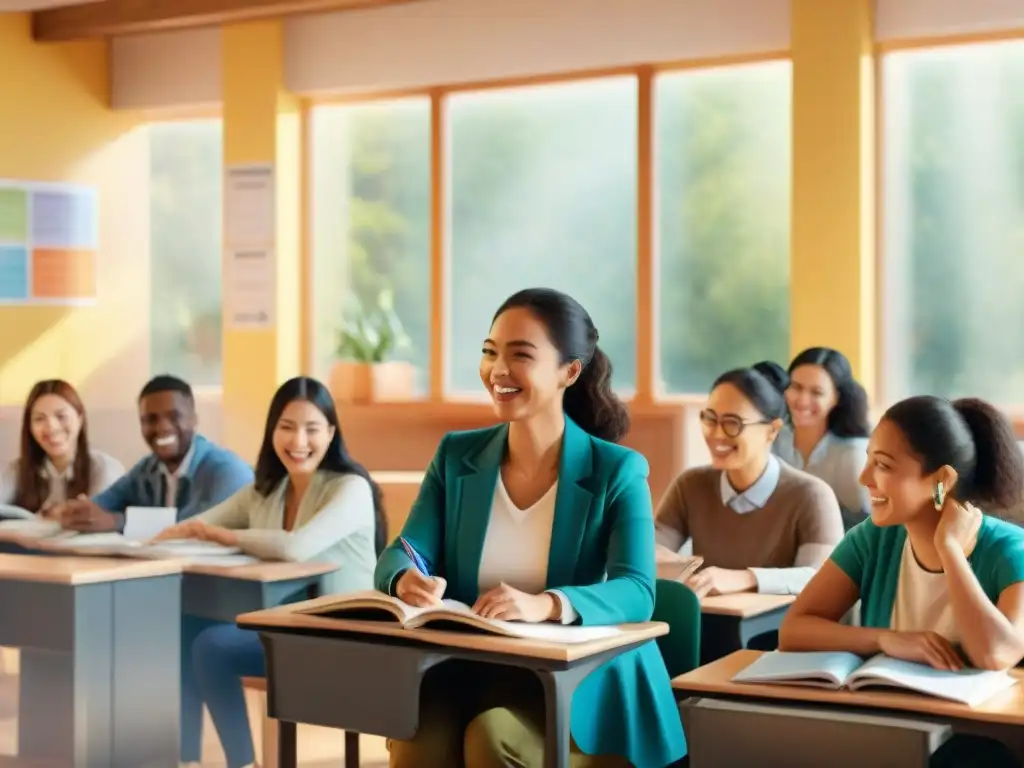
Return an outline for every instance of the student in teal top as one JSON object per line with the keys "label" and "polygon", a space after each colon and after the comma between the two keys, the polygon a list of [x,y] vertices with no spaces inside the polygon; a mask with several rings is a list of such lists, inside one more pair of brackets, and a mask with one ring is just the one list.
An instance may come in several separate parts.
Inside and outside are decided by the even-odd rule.
{"label": "student in teal top", "polygon": [[[923,395],[899,402],[888,410],[870,438],[867,464],[860,477],[871,497],[871,517],[850,531],[791,607],[780,631],[780,649],[790,651],[848,651],[867,656],[878,653],[954,671],[966,666],[988,669],[1008,669],[1024,658],[1024,530],[982,513],[977,505],[1013,506],[1024,490],[1024,461],[1009,421],[995,407],[976,399],[947,400]],[[934,765],[955,765],[984,758],[985,766],[1019,765],[997,742],[957,736],[935,754]],[[840,620],[859,598],[862,602],[862,627],[847,626]]]}
{"label": "student in teal top", "polygon": [[[499,308],[483,346],[480,374],[501,425],[444,436],[401,535],[424,561],[429,575],[419,572],[398,542],[386,548],[375,570],[376,587],[415,605],[426,605],[446,596],[468,603],[482,616],[515,621],[597,625],[648,621],[652,616],[655,586],[654,529],[646,459],[616,442],[628,431],[628,414],[611,389],[611,363],[597,345],[598,334],[589,315],[575,300],[554,290],[536,288],[514,294]],[[512,765],[527,768],[543,765],[543,697],[537,681],[491,667],[462,669],[448,665],[424,686],[419,731],[411,741],[391,743],[391,768],[495,768]],[[584,680],[574,695],[571,713],[573,768],[662,768],[687,752],[679,714],[659,648],[653,640],[604,664]]]}

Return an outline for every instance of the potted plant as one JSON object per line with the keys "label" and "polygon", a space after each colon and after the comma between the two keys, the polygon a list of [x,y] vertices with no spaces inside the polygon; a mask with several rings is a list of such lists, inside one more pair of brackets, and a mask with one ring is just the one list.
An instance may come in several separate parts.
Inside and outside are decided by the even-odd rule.
{"label": "potted plant", "polygon": [[357,297],[353,296],[346,303],[345,321],[338,334],[336,353],[337,360],[332,369],[329,386],[335,399],[342,403],[365,403],[409,400],[413,398],[415,386],[415,370],[410,362],[387,360],[396,349],[408,346],[409,340],[393,307],[393,291],[385,290],[378,295],[376,308],[366,310]]}

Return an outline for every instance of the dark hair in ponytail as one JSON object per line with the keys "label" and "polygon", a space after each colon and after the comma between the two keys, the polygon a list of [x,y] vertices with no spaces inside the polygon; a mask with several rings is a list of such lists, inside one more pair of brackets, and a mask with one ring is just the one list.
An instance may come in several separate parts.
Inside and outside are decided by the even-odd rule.
{"label": "dark hair in ponytail", "polygon": [[788,411],[784,395],[789,383],[788,375],[783,367],[773,361],[764,361],[747,368],[733,369],[719,376],[712,385],[712,390],[723,384],[728,384],[739,390],[765,419],[784,419]]}
{"label": "dark hair in ponytail", "polygon": [[589,314],[576,300],[564,293],[549,288],[531,288],[517,292],[506,300],[494,315],[494,320],[511,308],[525,308],[545,326],[549,338],[560,354],[562,365],[578,359],[582,365],[582,371],[577,379],[566,391],[564,397],[565,414],[592,436],[612,442],[620,440],[629,430],[629,416],[626,407],[614,393],[611,386],[612,366],[610,359],[597,345],[599,334]]}
{"label": "dark hair in ponytail", "polygon": [[980,399],[968,398],[951,401],[933,396],[917,396],[898,402],[887,410],[883,418],[900,429],[912,450],[920,459],[925,473],[931,473],[947,465],[957,471],[958,479],[951,495],[959,501],[991,505],[1003,509],[1014,507],[1024,494],[1024,458],[1009,419],[994,406]]}
{"label": "dark hair in ponytail", "polygon": [[828,414],[827,421],[828,430],[839,437],[867,437],[870,433],[869,407],[867,393],[861,384],[854,378],[851,365],[847,357],[837,350],[826,347],[813,347],[804,350],[793,359],[788,369],[790,376],[798,368],[805,365],[814,365],[823,368],[830,378],[836,390],[837,402]]}

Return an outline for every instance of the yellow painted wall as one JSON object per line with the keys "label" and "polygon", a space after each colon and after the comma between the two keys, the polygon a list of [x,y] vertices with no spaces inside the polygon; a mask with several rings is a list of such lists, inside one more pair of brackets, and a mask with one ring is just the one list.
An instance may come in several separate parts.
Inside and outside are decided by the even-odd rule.
{"label": "yellow painted wall", "polygon": [[98,188],[100,204],[100,254],[98,262],[98,302],[94,307],[0,306],[0,406],[19,405],[35,379],[61,376],[78,385],[90,408],[125,407],[133,411],[135,395],[149,373],[149,284],[147,175],[148,157],[145,133],[137,130],[138,116],[109,110],[107,44],[101,41],[42,46],[31,41],[29,14],[0,14],[0,179],[86,183]]}

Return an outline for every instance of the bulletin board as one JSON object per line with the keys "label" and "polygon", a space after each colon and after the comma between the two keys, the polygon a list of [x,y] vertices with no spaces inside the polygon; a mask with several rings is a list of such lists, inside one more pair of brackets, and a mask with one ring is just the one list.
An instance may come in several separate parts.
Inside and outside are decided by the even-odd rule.
{"label": "bulletin board", "polygon": [[95,303],[97,296],[97,264],[99,243],[98,196],[95,189],[81,185],[0,180],[0,305],[58,304],[79,305]]}

